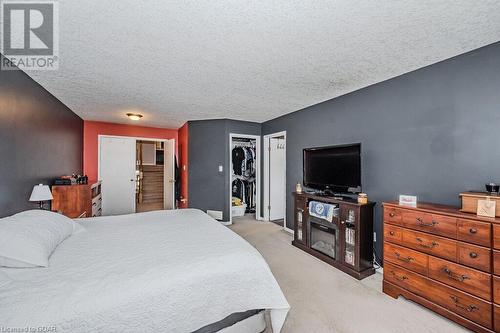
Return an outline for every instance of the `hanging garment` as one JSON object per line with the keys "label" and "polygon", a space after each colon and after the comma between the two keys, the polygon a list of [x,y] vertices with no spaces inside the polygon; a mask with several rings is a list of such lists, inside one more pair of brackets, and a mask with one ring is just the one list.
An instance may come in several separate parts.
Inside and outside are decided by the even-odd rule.
{"label": "hanging garment", "polygon": [[243,175],[243,170],[242,165],[243,167],[243,162],[246,160],[245,151],[242,147],[234,147],[232,151],[232,153],[233,171],[235,175]]}
{"label": "hanging garment", "polygon": [[245,185],[243,181],[239,179],[237,179],[232,182],[232,196],[241,199],[243,203],[246,203],[246,189]]}

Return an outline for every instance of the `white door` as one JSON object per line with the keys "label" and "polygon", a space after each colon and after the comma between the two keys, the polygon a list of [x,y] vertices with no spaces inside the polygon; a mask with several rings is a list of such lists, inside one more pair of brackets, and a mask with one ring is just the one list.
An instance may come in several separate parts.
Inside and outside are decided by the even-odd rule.
{"label": "white door", "polygon": [[175,209],[175,147],[174,140],[165,140],[164,155],[164,209]]}
{"label": "white door", "polygon": [[135,190],[136,182],[135,178],[136,160],[136,141],[134,138],[100,137],[99,146],[100,155],[99,166],[99,179],[103,181],[102,190],[102,211],[103,215],[114,215],[135,213]]}
{"label": "white door", "polygon": [[269,213],[269,218],[271,221],[275,220],[284,219],[286,206],[285,169],[285,159],[286,157],[285,142],[284,138],[270,138],[269,175],[269,204],[270,208]]}

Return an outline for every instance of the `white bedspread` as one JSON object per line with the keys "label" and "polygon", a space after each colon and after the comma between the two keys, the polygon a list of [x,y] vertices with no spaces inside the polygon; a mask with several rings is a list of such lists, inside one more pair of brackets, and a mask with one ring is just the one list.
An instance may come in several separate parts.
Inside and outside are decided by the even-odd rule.
{"label": "white bedspread", "polygon": [[82,224],[87,230],[72,236],[63,242],[51,256],[49,268],[17,269],[0,269],[14,281],[0,287],[0,327],[26,327],[55,326],[58,332],[189,332],[218,321],[232,313],[255,309],[271,309],[272,326],[275,333],[280,331],[289,308],[287,301],[264,259],[252,246],[236,234],[200,211],[190,209],[173,211],[161,211],[120,216],[87,219]]}

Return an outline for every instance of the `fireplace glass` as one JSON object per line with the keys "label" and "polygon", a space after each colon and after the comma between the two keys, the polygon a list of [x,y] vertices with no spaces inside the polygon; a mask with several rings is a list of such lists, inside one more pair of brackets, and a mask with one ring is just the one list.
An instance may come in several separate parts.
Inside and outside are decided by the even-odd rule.
{"label": "fireplace glass", "polygon": [[332,223],[321,223],[313,221],[311,217],[310,225],[311,227],[310,233],[311,233],[310,245],[311,243],[311,248],[316,250],[336,260],[337,255],[339,252],[339,243],[338,241],[339,231],[336,225]]}

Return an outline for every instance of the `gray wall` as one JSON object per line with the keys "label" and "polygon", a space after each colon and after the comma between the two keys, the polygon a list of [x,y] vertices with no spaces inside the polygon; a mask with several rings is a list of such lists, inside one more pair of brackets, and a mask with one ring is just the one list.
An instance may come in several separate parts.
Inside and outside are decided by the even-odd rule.
{"label": "gray wall", "polygon": [[287,130],[287,226],[292,227],[292,192],[296,183],[302,181],[302,148],[358,142],[362,142],[362,174],[363,190],[368,193],[370,199],[377,202],[375,229],[378,235],[377,252],[381,254],[381,201],[394,200],[402,193],[418,195],[419,200],[446,204],[459,205],[458,192],[473,189],[483,190],[485,182],[493,181],[500,182],[500,152],[498,135],[500,131],[500,42],[469,53],[366,88],[264,123],[262,129],[262,135]]}
{"label": "gray wall", "polygon": [[[251,122],[247,122],[224,119],[219,120],[210,120],[190,121],[188,125],[189,135],[188,146],[189,144],[188,175],[189,207],[201,209],[205,211],[208,209],[223,211],[223,218],[225,222],[229,220],[230,199],[229,186],[229,175],[230,171],[229,166],[230,159],[229,154],[229,133],[257,135],[261,135],[261,124]],[[224,170],[221,174],[218,170],[219,165],[224,165]]]}
{"label": "gray wall", "polygon": [[28,201],[32,189],[35,184],[41,183],[50,184],[55,177],[82,171],[83,127],[83,121],[68,108],[22,71],[0,71],[0,217],[12,214],[25,209],[34,208],[36,205]]}

